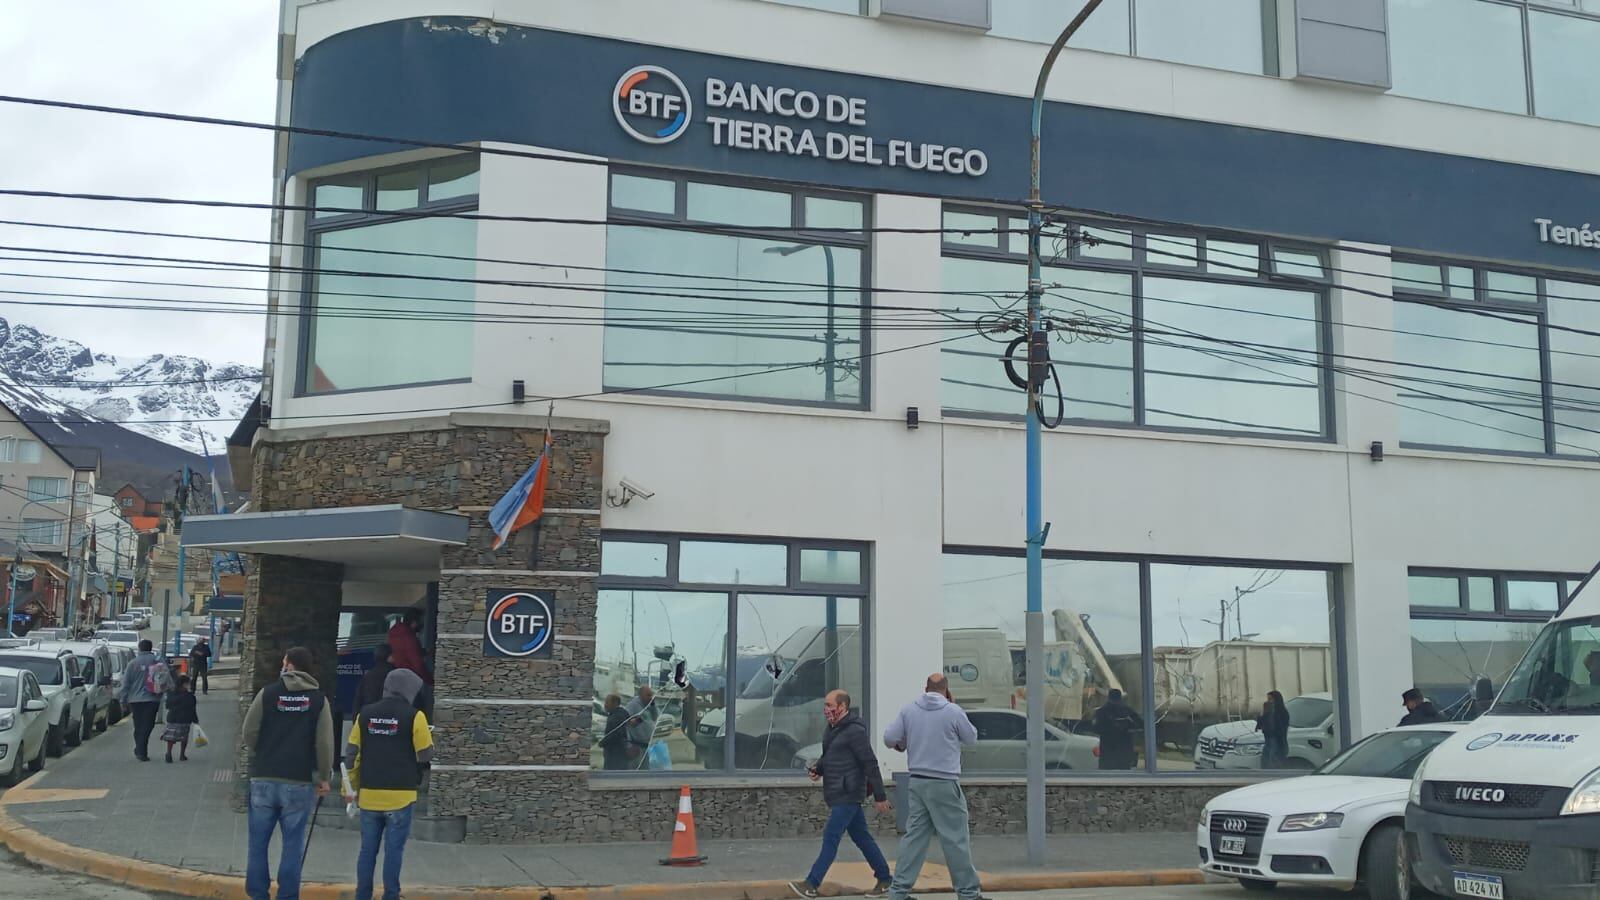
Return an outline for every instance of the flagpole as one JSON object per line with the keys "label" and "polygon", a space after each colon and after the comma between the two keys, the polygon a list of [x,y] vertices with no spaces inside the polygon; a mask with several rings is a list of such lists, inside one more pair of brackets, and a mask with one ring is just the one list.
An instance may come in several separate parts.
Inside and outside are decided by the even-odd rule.
{"label": "flagpole", "polygon": [[[542,515],[531,523],[531,545],[528,563],[530,570],[538,571],[538,557],[543,520]],[[551,452],[554,402],[551,400],[547,408],[546,432],[544,442],[541,447],[540,454],[547,454]],[[545,463],[546,467],[553,466],[553,459],[547,459]]]}

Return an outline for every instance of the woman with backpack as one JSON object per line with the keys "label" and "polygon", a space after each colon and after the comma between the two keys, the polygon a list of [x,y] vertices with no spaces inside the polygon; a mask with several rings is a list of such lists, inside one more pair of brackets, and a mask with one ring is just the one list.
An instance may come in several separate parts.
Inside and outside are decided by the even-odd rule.
{"label": "woman with backpack", "polygon": [[189,676],[179,674],[175,680],[174,689],[166,694],[167,724],[161,739],[167,744],[165,760],[169,764],[173,762],[172,752],[174,744],[180,745],[180,761],[188,761],[187,752],[192,726],[198,724],[197,699],[189,687]]}

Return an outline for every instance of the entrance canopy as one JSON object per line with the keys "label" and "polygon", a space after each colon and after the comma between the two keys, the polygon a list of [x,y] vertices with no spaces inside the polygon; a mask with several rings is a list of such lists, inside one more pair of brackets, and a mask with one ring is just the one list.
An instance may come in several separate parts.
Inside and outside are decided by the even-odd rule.
{"label": "entrance canopy", "polygon": [[373,506],[194,516],[184,518],[181,541],[188,548],[286,556],[375,569],[411,569],[438,568],[443,547],[465,545],[468,534],[468,517],[459,514],[413,509],[398,505]]}

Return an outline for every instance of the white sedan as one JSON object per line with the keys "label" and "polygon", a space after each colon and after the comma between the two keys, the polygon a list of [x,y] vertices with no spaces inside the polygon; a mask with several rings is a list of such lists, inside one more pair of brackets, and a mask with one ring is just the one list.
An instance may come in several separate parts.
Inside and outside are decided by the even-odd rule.
{"label": "white sedan", "polygon": [[0,786],[10,787],[20,782],[27,771],[37,772],[45,766],[48,727],[47,714],[48,704],[34,675],[28,670],[0,667]]}
{"label": "white sedan", "polygon": [[1204,872],[1236,879],[1247,890],[1269,890],[1281,883],[1350,889],[1363,882],[1374,900],[1397,900],[1408,895],[1398,885],[1396,854],[1404,827],[1405,807],[1411,776],[1430,751],[1461,726],[1459,722],[1389,729],[1362,740],[1310,775],[1263,782],[1222,794],[1207,803],[1196,833]]}

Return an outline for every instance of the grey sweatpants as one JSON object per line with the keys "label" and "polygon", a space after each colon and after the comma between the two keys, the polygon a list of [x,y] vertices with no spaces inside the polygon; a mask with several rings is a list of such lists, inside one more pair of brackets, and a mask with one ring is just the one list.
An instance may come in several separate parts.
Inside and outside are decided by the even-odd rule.
{"label": "grey sweatpants", "polygon": [[979,877],[972,860],[968,813],[964,793],[957,781],[928,778],[910,778],[909,783],[909,804],[906,834],[901,841],[889,897],[893,900],[905,900],[915,884],[925,860],[930,840],[937,833],[955,891],[962,900],[971,900],[980,896]]}

